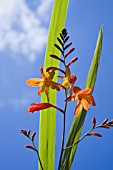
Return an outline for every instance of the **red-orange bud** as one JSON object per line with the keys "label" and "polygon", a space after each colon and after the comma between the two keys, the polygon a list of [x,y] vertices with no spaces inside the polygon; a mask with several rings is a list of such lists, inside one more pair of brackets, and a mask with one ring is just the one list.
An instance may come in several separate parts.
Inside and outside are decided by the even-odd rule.
{"label": "red-orange bud", "polygon": [[37,103],[32,103],[28,109],[27,112],[33,112],[31,113],[38,111],[46,109],[52,107],[62,112],[62,113],[65,112],[61,109],[49,103],[41,103],[35,104]]}
{"label": "red-orange bud", "polygon": [[96,118],[94,117],[92,121],[93,122],[92,129],[94,129],[96,125]]}
{"label": "red-orange bud", "polygon": [[67,67],[68,67],[73,63],[79,59],[76,57],[74,58],[68,63]]}
{"label": "red-orange bud", "polygon": [[102,135],[101,134],[96,132],[92,132],[92,133],[87,134],[87,136],[93,136],[102,137]]}
{"label": "red-orange bud", "polygon": [[25,147],[30,149],[35,150],[35,148],[33,146],[29,145],[25,145]]}
{"label": "red-orange bud", "polygon": [[34,141],[34,140],[36,133],[35,131],[32,135],[32,139],[31,137],[32,141]]}
{"label": "red-orange bud", "polygon": [[102,125],[106,124],[108,122],[108,118],[107,118],[103,121]]}

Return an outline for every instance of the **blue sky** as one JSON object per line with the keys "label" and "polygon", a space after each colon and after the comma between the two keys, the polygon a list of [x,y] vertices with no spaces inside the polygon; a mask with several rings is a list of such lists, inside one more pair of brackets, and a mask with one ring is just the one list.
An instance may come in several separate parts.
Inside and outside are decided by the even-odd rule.
{"label": "blue sky", "polygon": [[[31,129],[33,132],[39,129],[39,113],[31,114],[27,114],[26,111],[31,102],[39,102],[41,98],[36,96],[37,88],[31,88],[26,86],[25,81],[30,77],[39,77],[39,66],[43,65],[44,57],[49,25],[53,2],[52,0],[11,0],[8,2],[5,0],[1,0],[0,3],[0,81],[1,79],[0,88],[0,145],[0,169],[4,170],[17,169],[15,170],[37,169],[37,156],[31,151],[25,149],[24,145],[30,142],[23,136],[18,133],[22,129]],[[112,69],[113,57],[113,16],[112,12],[113,8],[113,4],[112,0],[106,1],[108,0],[97,0],[93,1],[89,0],[71,0],[69,6],[67,17],[66,27],[70,35],[73,45],[76,49],[75,53],[71,56],[78,56],[79,60],[72,67],[72,73],[77,74],[77,85],[83,88],[87,75],[93,55],[98,34],[101,25],[103,24],[103,48],[100,63],[98,75],[95,88],[93,95],[94,95],[97,106],[91,108],[87,115],[82,134],[83,134],[89,130],[91,126],[92,117],[96,117],[98,125],[106,118],[113,119],[112,107],[113,101],[112,102],[113,90],[113,73]],[[74,162],[71,170],[90,170],[101,170],[99,169],[108,170],[106,169],[112,170],[113,144],[113,129],[108,130],[101,130],[103,137],[101,138],[92,137],[86,139],[79,144]],[[59,149],[61,133],[62,121],[61,115],[58,112],[57,117],[57,122],[56,163],[55,167],[57,168],[60,150]],[[69,103],[68,109],[71,111],[67,112],[66,129],[66,138],[74,116],[73,111],[75,105]],[[59,101],[57,106],[60,106]]]}

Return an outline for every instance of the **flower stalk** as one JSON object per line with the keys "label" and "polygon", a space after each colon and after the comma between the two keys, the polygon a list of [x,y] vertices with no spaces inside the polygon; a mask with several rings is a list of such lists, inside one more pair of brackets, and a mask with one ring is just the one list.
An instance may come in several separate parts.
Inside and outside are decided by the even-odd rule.
{"label": "flower stalk", "polygon": [[26,130],[21,130],[20,133],[27,137],[31,142],[32,143],[32,147],[31,145],[27,145],[25,146],[26,148],[34,150],[37,154],[40,165],[41,169],[44,170],[41,160],[38,149],[36,147],[34,141],[35,135],[36,137],[36,132],[33,133],[31,137],[30,136],[31,132],[29,129],[28,133]]}
{"label": "flower stalk", "polygon": [[[69,159],[72,150],[76,150],[76,148],[77,144],[81,142],[85,137],[89,136],[93,136],[102,137],[100,133],[92,131],[98,128],[103,128],[108,129],[113,126],[113,121],[112,119],[109,123],[107,118],[100,125],[96,125],[96,120],[97,119],[93,118],[92,123],[92,128],[80,138],[77,137],[78,141],[73,139],[73,140],[69,138],[70,141],[67,144],[65,148],[64,146],[65,140],[66,118],[67,107],[67,103],[70,102],[77,100],[76,106],[74,111],[75,119],[74,119],[77,123],[72,125],[76,127],[73,131],[70,131],[75,134],[79,133],[79,129],[80,127],[80,132],[84,121],[84,119],[86,115],[86,110],[87,112],[90,108],[90,104],[96,107],[96,103],[93,96],[92,95],[94,84],[86,86],[82,91],[80,87],[74,85],[77,79],[77,77],[73,74],[71,74],[70,66],[79,59],[76,57],[70,60],[71,61],[67,64],[66,65],[66,60],[69,55],[72,54],[75,49],[76,48],[72,48],[68,50],[65,55],[65,50],[66,50],[71,47],[72,43],[73,42],[66,43],[69,39],[69,37],[66,29],[64,28],[60,34],[60,39],[58,36],[57,39],[59,44],[54,44],[55,48],[62,54],[62,58],[61,58],[56,54],[51,54],[50,57],[55,60],[59,61],[63,64],[64,68],[64,70],[60,68],[54,67],[53,65],[46,68],[47,75],[44,71],[41,65],[40,69],[40,73],[42,78],[31,78],[26,81],[26,84],[30,86],[35,87],[39,86],[38,92],[38,96],[43,94],[44,92],[46,97],[44,101],[40,103],[32,103],[28,109],[27,112],[32,112],[32,113],[50,108],[52,108],[51,111],[51,115],[50,112],[43,112],[43,114],[47,116],[46,123],[48,123],[48,120],[52,117],[54,111],[53,108],[56,109],[62,113],[63,113],[63,126],[62,137],[61,150],[58,167],[58,170],[60,170],[64,169],[69,170],[71,166],[71,164]],[[32,146],[28,145],[25,147],[34,150],[37,154],[39,162],[39,169],[43,170],[45,169],[50,170],[47,162],[48,160],[45,162],[43,160],[43,155],[39,154],[39,152],[35,145],[34,140],[36,133],[36,132],[33,133],[31,137],[30,136],[31,131],[21,130],[20,134],[21,133],[28,137],[32,143]],[[51,97],[49,94],[50,89],[58,91],[63,90],[64,90],[65,96],[64,105],[64,109],[62,109],[58,107],[54,104],[50,103]],[[60,75],[57,77],[62,79],[62,83],[60,84],[57,82],[53,81],[54,76],[56,71],[58,71],[64,75]],[[48,149],[48,147],[48,146],[55,147],[50,144],[52,140],[49,140],[49,144],[45,145],[44,148]],[[47,135],[46,138],[51,139],[50,137],[47,136],[51,136],[48,132],[43,135]],[[83,122],[79,124],[79,120],[81,116]],[[100,48],[99,53],[101,50],[101,45],[100,43]],[[71,135],[72,139],[74,135]],[[53,159],[52,161],[52,166],[53,164]],[[99,56],[100,58],[100,53]],[[45,129],[47,128],[42,128]],[[43,161],[43,166],[42,164]]]}
{"label": "flower stalk", "polygon": [[83,137],[78,140],[78,141],[71,145],[66,147],[67,148],[62,149],[65,150],[69,149],[73,147],[82,141],[85,137],[89,136],[93,136],[102,137],[102,135],[101,134],[96,132],[91,132],[96,129],[101,128],[110,129],[108,128],[113,127],[113,121],[112,119],[109,123],[107,118],[106,120],[105,118],[105,121],[104,121],[99,125],[96,126],[96,120],[94,117],[92,121],[93,123],[92,128],[86,133],[83,135]]}

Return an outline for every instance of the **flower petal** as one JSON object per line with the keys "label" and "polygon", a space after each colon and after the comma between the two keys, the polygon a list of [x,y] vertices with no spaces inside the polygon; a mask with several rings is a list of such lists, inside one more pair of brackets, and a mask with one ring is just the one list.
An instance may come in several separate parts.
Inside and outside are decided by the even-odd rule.
{"label": "flower petal", "polygon": [[41,103],[35,104],[37,103],[32,103],[28,109],[27,112],[33,112],[31,113],[38,111],[46,109],[52,107],[62,112],[63,113],[65,112],[61,109],[49,103]]}
{"label": "flower petal", "polygon": [[55,83],[56,82],[51,82],[51,88],[53,89],[57,89],[55,90],[60,91],[60,89],[59,84]]}
{"label": "flower petal", "polygon": [[73,83],[70,87],[70,96],[72,96],[74,85]]}
{"label": "flower petal", "polygon": [[73,101],[77,99],[77,95],[76,94],[72,94],[74,95],[68,97],[65,101]]}
{"label": "flower petal", "polygon": [[34,86],[32,87],[37,86],[42,86],[44,81],[43,79],[35,78],[31,78],[27,80],[26,83],[28,86]]}
{"label": "flower petal", "polygon": [[65,88],[70,84],[67,77],[66,79],[65,77],[65,79],[62,83],[61,85],[65,87]]}
{"label": "flower petal", "polygon": [[65,87],[61,84],[51,81],[51,84],[55,84],[53,85],[58,86],[64,89]]}
{"label": "flower petal", "polygon": [[81,113],[83,107],[82,106],[81,102],[79,101],[78,100],[74,113],[74,115],[77,116]]}
{"label": "flower petal", "polygon": [[80,91],[79,94],[90,94],[92,90],[92,88],[85,88],[85,89]]}
{"label": "flower petal", "polygon": [[53,78],[55,74],[55,73],[54,69],[53,69],[49,71],[48,74],[48,79],[50,82]]}
{"label": "flower petal", "polygon": [[73,92],[76,93],[80,91],[81,89],[77,86],[76,85],[73,89]]}
{"label": "flower petal", "polygon": [[43,91],[44,93],[44,89],[42,85],[41,87],[39,87],[37,94],[40,96]]}
{"label": "flower petal", "polygon": [[88,101],[83,98],[81,99],[81,103],[85,110],[89,110],[90,108]]}
{"label": "flower petal", "polygon": [[42,77],[42,78],[46,78],[47,77],[44,72],[42,66],[40,66],[40,73]]}
{"label": "flower petal", "polygon": [[96,104],[93,96],[89,94],[86,94],[86,96],[85,94],[83,98],[87,100],[88,102],[89,103],[93,105],[94,106],[96,106]]}

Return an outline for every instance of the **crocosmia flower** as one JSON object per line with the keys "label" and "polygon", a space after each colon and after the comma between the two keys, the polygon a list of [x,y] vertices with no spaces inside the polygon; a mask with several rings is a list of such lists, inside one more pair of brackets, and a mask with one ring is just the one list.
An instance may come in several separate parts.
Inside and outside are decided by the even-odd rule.
{"label": "crocosmia flower", "polygon": [[48,95],[49,91],[49,88],[53,89],[57,89],[55,90],[60,91],[60,87],[61,85],[53,81],[52,80],[55,74],[55,73],[54,69],[52,69],[48,72],[47,76],[44,72],[42,66],[40,67],[40,71],[42,78],[31,78],[26,81],[26,84],[33,87],[38,86],[39,86],[39,88],[37,94],[40,95],[41,95],[44,91],[47,97],[48,103],[49,101],[49,93]]}
{"label": "crocosmia flower", "polygon": [[95,101],[92,95],[90,94],[92,90],[92,88],[86,88],[83,90],[82,90],[78,87],[74,87],[73,90],[75,94],[72,94],[74,95],[68,97],[66,101],[71,101],[78,100],[77,103],[76,107],[74,112],[75,116],[78,116],[82,110],[83,107],[85,110],[89,110],[90,108],[89,104],[92,104],[94,106],[96,105]]}

